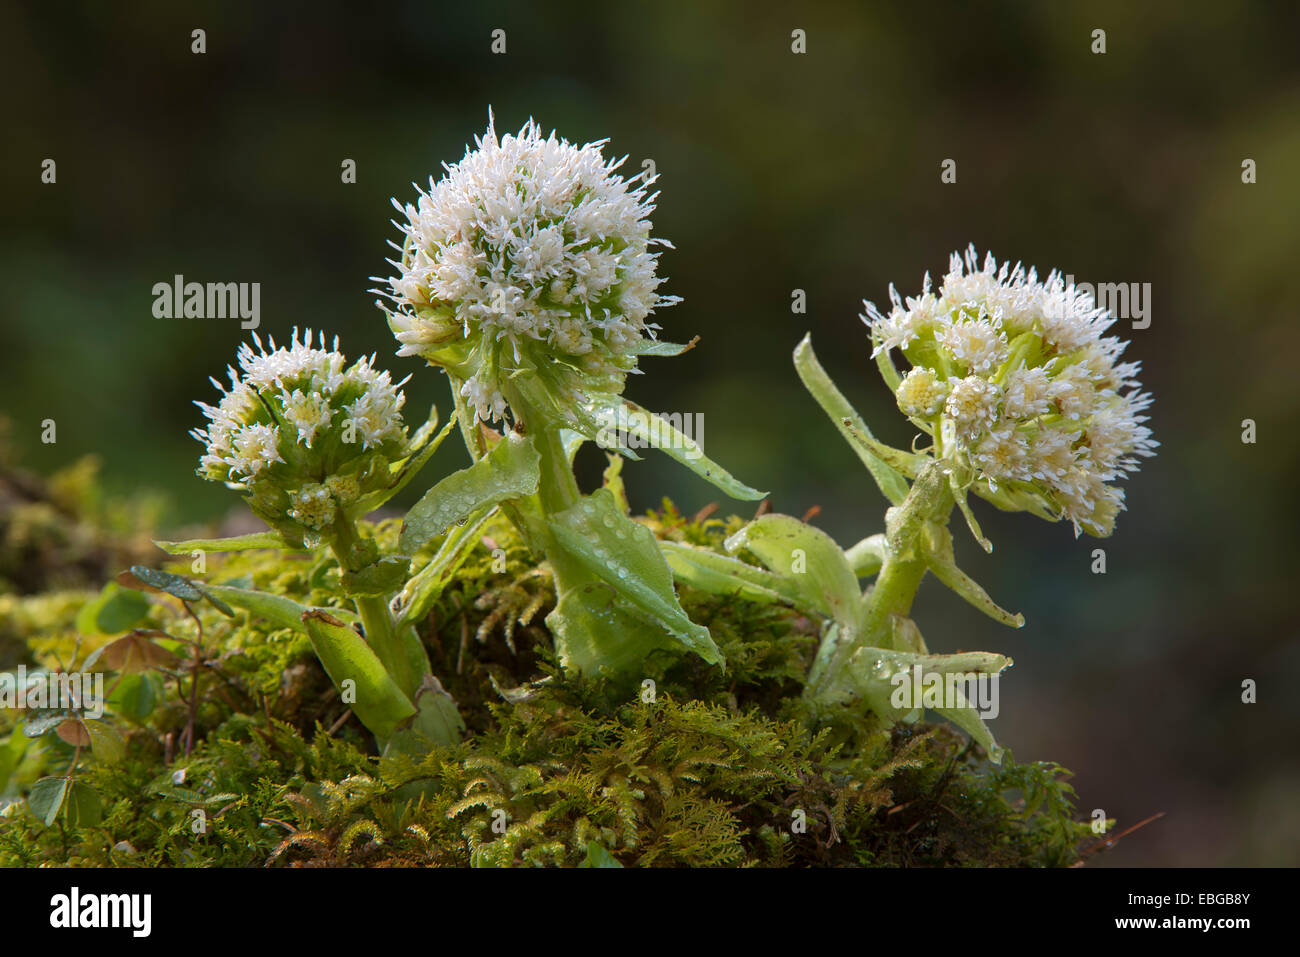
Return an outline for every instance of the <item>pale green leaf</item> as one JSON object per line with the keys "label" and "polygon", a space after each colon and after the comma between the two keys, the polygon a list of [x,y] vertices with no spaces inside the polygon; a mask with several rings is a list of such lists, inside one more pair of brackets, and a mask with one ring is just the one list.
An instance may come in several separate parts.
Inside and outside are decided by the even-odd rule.
{"label": "pale green leaf", "polygon": [[301,619],[318,657],[334,685],[341,691],[344,700],[367,728],[381,740],[390,737],[401,723],[414,715],[417,711],[389,674],[372,648],[353,629],[337,618],[320,611],[309,611],[302,614]]}
{"label": "pale green leaf", "polygon": [[635,458],[631,451],[619,443],[618,432],[623,432],[658,450],[703,478],[734,499],[753,501],[764,498],[767,493],[759,491],[740,481],[705,455],[697,441],[683,433],[668,421],[619,396],[597,394],[589,396],[588,410],[601,425],[597,438],[602,447],[620,450]]}
{"label": "pale green leaf", "polygon": [[689,343],[680,344],[650,339],[641,339],[629,349],[630,353],[640,356],[663,357],[673,357],[678,356],[693,348],[698,341],[698,337]]}
{"label": "pale green leaf", "polygon": [[623,514],[609,489],[600,489],[549,519],[550,530],[565,557],[609,587],[564,587],[564,561],[551,556],[561,594],[555,620],[567,619],[566,644],[576,637],[571,629],[581,627],[592,631],[578,640],[593,647],[590,662],[611,667],[614,659],[624,662],[627,646],[646,640],[647,631],[636,628],[634,637],[621,631],[626,625],[618,620],[627,615],[649,624],[656,639],[665,633],[684,649],[695,652],[710,664],[720,664],[723,658],[705,627],[692,623],[681,607],[674,590],[672,576],[652,532]]}
{"label": "pale green leaf", "polygon": [[539,457],[531,439],[512,432],[506,435],[480,460],[440,481],[421,498],[405,517],[399,541],[399,551],[410,556],[455,524],[486,507],[536,493],[539,480]]}
{"label": "pale green leaf", "polygon": [[879,572],[888,553],[888,543],[885,535],[879,533],[863,539],[845,551],[846,558],[856,574],[859,578],[868,577]]}
{"label": "pale green leaf", "polygon": [[856,630],[861,612],[861,590],[856,576],[839,545],[823,531],[787,515],[767,514],[751,522],[726,541],[726,548],[732,552],[747,549],[778,575],[789,580],[797,590],[799,598],[797,605],[804,610],[829,617]]}
{"label": "pale green leaf", "polygon": [[419,620],[425,616],[468,557],[474,546],[479,542],[482,529],[495,510],[488,507],[462,525],[453,526],[430,561],[418,572],[408,580],[391,604],[399,627]]}
{"label": "pale green leaf", "polygon": [[658,544],[676,580],[711,594],[736,596],[749,601],[798,605],[802,597],[798,588],[789,580],[739,560],[702,548],[681,543],[662,541]]}
{"label": "pale green leaf", "polygon": [[260,532],[239,536],[210,539],[196,539],[180,541],[168,541],[156,540],[152,543],[170,555],[190,555],[196,550],[211,553],[218,553],[268,548],[287,549],[291,548],[276,532]]}
{"label": "pale green leaf", "polygon": [[952,537],[947,528],[931,522],[926,524],[922,540],[922,545],[926,566],[941,582],[965,600],[993,619],[1011,627],[1019,628],[1025,624],[1023,615],[1009,612],[997,605],[983,588],[955,564]]}
{"label": "pale green leaf", "polygon": [[909,489],[903,473],[896,465],[881,457],[880,450],[889,448],[877,443],[861,417],[835,385],[817,359],[811,344],[810,336],[805,336],[794,352],[795,367],[806,388],[826,413],[865,465],[888,500],[895,505],[901,504]]}

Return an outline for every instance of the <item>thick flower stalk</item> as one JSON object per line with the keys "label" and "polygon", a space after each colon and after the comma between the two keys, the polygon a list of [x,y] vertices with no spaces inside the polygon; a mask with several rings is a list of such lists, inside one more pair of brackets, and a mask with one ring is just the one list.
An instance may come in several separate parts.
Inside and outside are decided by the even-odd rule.
{"label": "thick flower stalk", "polygon": [[[892,311],[886,316],[866,303],[875,359],[902,412],[932,441],[909,452],[881,444],[820,365],[807,338],[795,349],[795,366],[806,387],[854,449],[890,503],[883,531],[844,551],[828,535],[786,516],[766,515],[747,525],[726,544],[757,557],[770,571],[683,545],[668,546],[669,559],[678,578],[704,590],[790,603],[828,621],[806,684],[804,700],[813,723],[853,723],[868,710],[883,728],[920,717],[921,709],[893,697],[899,681],[912,672],[930,679],[976,676],[991,680],[1012,664],[1009,658],[991,653],[931,654],[910,613],[919,585],[928,573],[998,622],[1019,628],[1024,619],[1003,609],[956,564],[948,519],[958,507],[978,542],[991,551],[966,500],[969,490],[1006,510],[1024,510],[1050,520],[1070,519],[1077,534],[1110,535],[1124,495],[1113,483],[1131,474],[1156,447],[1143,414],[1151,400],[1137,385],[1138,364],[1119,361],[1126,344],[1103,333],[1115,320],[1053,272],[1041,283],[1034,271],[986,260],[981,268],[972,247],[964,257],[956,253],[937,293],[926,276],[920,296],[903,301],[891,286]],[[996,760],[1000,752],[973,703],[957,694],[936,708],[979,740]],[[891,353],[896,350],[911,364],[905,375],[897,371]],[[875,578],[861,593],[858,578]]]}
{"label": "thick flower stalk", "polygon": [[[1027,511],[1050,520],[1070,519],[1077,534],[1110,535],[1124,495],[1113,483],[1129,475],[1156,447],[1142,414],[1152,401],[1137,384],[1138,363],[1119,361],[1127,343],[1103,334],[1115,319],[1054,272],[1040,283],[1034,270],[998,263],[990,254],[980,266],[973,246],[964,255],[954,254],[939,290],[934,292],[927,273],[920,296],[902,300],[891,285],[892,310],[886,316],[867,302],[865,316],[874,344],[873,354],[903,413],[932,440],[930,446],[910,453],[879,444],[828,378],[805,341],[796,352],[796,365],[808,388],[852,443],[891,502],[884,534],[865,539],[846,554],[856,572],[877,575],[856,618],[838,624],[826,638],[809,679],[807,701],[821,715],[864,695],[885,717],[903,717],[884,704],[880,682],[891,675],[888,654],[927,652],[909,613],[921,580],[928,572],[994,619],[1019,628],[1024,618],[1001,609],[978,584],[957,567],[947,523],[954,505],[962,510],[974,538],[991,551],[965,499],[970,490],[1003,509]],[[978,736],[988,735],[976,719],[961,709],[946,712]],[[897,349],[912,367],[900,376],[890,352]],[[985,670],[997,674],[1010,660],[990,655]],[[933,657],[923,668],[939,668]]]}
{"label": "thick flower stalk", "polygon": [[[671,575],[651,533],[628,517],[625,501],[609,487],[584,497],[572,472],[573,455],[582,441],[594,441],[636,459],[619,429],[664,452],[736,498],[762,497],[704,456],[697,442],[621,398],[626,379],[642,355],[675,356],[688,347],[656,341],[652,314],[677,299],[659,294],[656,247],[669,245],[651,237],[652,178],[623,178],[602,154],[603,141],[578,147],[527,122],[517,135],[498,136],[492,123],[470,151],[409,205],[395,204],[405,217],[402,240],[382,306],[403,355],[422,357],[448,374],[478,487],[496,490],[493,496],[535,550],[545,553],[556,580],[557,606],[548,618],[564,666],[584,673],[643,673],[650,654],[690,650],[715,663],[722,658],[706,629],[689,621],[673,592]],[[436,510],[418,505],[407,519],[412,528],[435,527]],[[503,439],[485,425],[498,421],[514,426]],[[423,583],[415,582],[400,598],[417,598]]]}
{"label": "thick flower stalk", "polygon": [[[349,364],[336,345],[330,350],[308,330],[300,340],[296,329],[289,347],[244,344],[238,352],[238,371],[230,367],[228,388],[212,380],[223,395],[216,406],[197,402],[210,423],[191,434],[206,446],[197,474],[241,492],[255,514],[278,532],[278,545],[302,548],[328,543],[339,563],[344,590],[352,596],[365,630],[365,640],[404,696],[413,699],[429,671],[427,656],[413,629],[395,622],[384,596],[400,584],[407,561],[381,557],[375,543],[361,535],[355,521],[391,496],[426,459],[434,444],[427,441],[432,423],[411,440],[401,414],[405,398],[387,372],[374,369],[372,357]],[[335,647],[316,649],[326,663],[338,652],[337,641],[346,639],[346,630],[325,636],[326,625],[313,621],[313,640],[332,641]],[[239,547],[238,541],[218,540],[209,544],[216,549]]]}

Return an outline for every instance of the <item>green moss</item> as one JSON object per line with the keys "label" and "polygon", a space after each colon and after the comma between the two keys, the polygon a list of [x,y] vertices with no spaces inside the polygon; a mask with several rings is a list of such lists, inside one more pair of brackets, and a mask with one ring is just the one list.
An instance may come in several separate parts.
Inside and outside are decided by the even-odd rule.
{"label": "green moss", "polygon": [[[238,614],[230,619],[207,605],[194,606],[195,619],[174,599],[155,595],[143,625],[181,640],[161,642],[183,658],[172,674],[147,677],[157,698],[149,708],[139,694],[108,716],[126,740],[125,758],[112,762],[82,756],[74,774],[100,797],[104,813],[95,826],[43,825],[20,800],[38,776],[64,773],[75,749],[49,733],[0,770],[0,797],[11,800],[0,821],[0,865],[239,866],[620,865],[631,866],[905,866],[1066,865],[1077,861],[1089,827],[1076,820],[1066,773],[1052,764],[993,766],[952,727],[927,725],[861,734],[852,746],[810,731],[797,702],[821,624],[787,610],[682,590],[682,602],[692,619],[707,626],[729,662],[725,671],[688,659],[647,671],[648,684],[631,690],[562,676],[543,619],[555,601],[549,572],[536,566],[507,521],[495,522],[420,627],[435,671],[456,699],[470,731],[461,745],[420,756],[374,754],[373,741],[339,699],[302,635]],[[77,634],[75,617],[93,590],[0,595],[0,633],[21,644],[28,665],[67,662],[115,636]],[[339,570],[330,559],[254,551],[210,557],[204,578],[276,591],[307,604],[334,604]],[[716,548],[740,520],[688,520],[667,505],[643,520],[660,536]],[[190,719],[188,641],[201,638],[204,658],[194,719],[195,747],[187,758],[181,745]],[[0,755],[17,734],[15,712],[0,712]],[[389,520],[372,528],[381,541],[396,537],[398,524]],[[188,562],[162,563],[153,563],[198,578]]]}

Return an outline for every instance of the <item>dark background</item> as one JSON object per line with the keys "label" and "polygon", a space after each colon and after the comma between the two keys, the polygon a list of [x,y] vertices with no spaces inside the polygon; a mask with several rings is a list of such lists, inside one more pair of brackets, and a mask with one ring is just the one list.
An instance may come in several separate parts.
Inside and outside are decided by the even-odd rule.
{"label": "dark background", "polygon": [[[910,294],[965,244],[1095,282],[1151,282],[1154,320],[1145,332],[1116,326],[1143,367],[1160,454],[1127,484],[1129,508],[1106,547],[1108,574],[1090,573],[1094,542],[1060,526],[975,505],[997,552],[988,558],[958,529],[959,559],[999,602],[1027,616],[1022,632],[1006,630],[927,582],[916,615],[934,650],[987,649],[1014,656],[994,733],[1022,760],[1053,759],[1076,771],[1081,810],[1100,808],[1126,826],[1162,810],[1168,815],[1125,839],[1104,861],[1121,865],[1294,865],[1300,858],[1296,514],[1296,257],[1300,249],[1300,14],[1293,4],[1096,3],[828,4],[792,9],[748,3],[369,5],[7,3],[0,11],[0,98],[5,132],[0,250],[0,405],[24,464],[44,471],[96,453],[111,490],[161,489],[171,525],[220,520],[233,508],[229,492],[192,476],[200,447],[186,435],[244,335],[237,320],[154,319],[152,285],[182,272],[189,281],[261,282],[262,331],[284,339],[295,324],[338,333],[349,356],[373,351],[407,386],[411,416],[446,398],[442,378],[395,351],[367,277],[387,274],[390,202],[461,156],[494,107],[502,131],[534,118],[578,143],[605,137],[633,174],[651,157],[661,175],[655,234],[677,245],[661,259],[666,291],[686,300],[658,316],[668,340],[704,337],[684,358],[646,361],[627,394],[654,410],[704,413],[707,451],[795,516],[820,504],[818,523],[846,545],[881,527],[884,499],[795,378],[789,353],[808,329],[828,369],[883,439],[904,446],[912,437],[870,361],[860,299],[885,303],[890,280]],[[652,458],[625,471],[635,507],[652,507],[664,493],[692,511],[718,495],[669,461]],[[450,441],[429,470],[430,480],[464,460]],[[39,444],[43,418],[58,421],[58,444]],[[1258,681],[1259,704],[1240,703],[1242,679]],[[792,289],[807,290],[808,315],[791,315]],[[943,159],[958,160],[958,184],[940,184]],[[57,185],[40,184],[40,162],[57,160]],[[492,29],[507,30],[507,54],[489,53]],[[190,53],[192,29],[207,30],[207,54]],[[358,183],[340,183],[343,158],[357,161]],[[1107,30],[1107,54],[1091,53],[1092,29]],[[790,52],[792,29],[807,31],[807,54]],[[1241,443],[1245,417],[1258,422],[1258,444]],[[1241,183],[1245,157],[1257,160],[1258,184]]]}

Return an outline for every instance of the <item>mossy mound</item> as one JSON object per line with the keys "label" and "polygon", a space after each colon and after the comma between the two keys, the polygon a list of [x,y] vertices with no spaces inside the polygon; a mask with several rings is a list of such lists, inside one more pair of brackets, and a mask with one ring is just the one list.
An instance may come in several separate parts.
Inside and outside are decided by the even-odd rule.
{"label": "mossy mound", "polygon": [[[469,732],[460,746],[422,754],[375,753],[374,743],[329,682],[304,635],[238,613],[230,618],[204,603],[189,613],[176,599],[156,595],[129,626],[167,633],[157,644],[179,655],[178,663],[117,678],[104,719],[121,734],[122,753],[81,754],[74,774],[80,797],[45,825],[23,799],[40,777],[64,774],[78,747],[52,733],[28,740],[18,710],[0,714],[0,866],[444,866],[563,865],[596,866],[1061,866],[1075,863],[1091,830],[1075,818],[1066,772],[1049,763],[995,765],[949,725],[918,725],[881,732],[865,720],[858,734],[809,731],[798,698],[821,624],[792,611],[682,590],[682,602],[692,619],[708,627],[727,660],[726,671],[690,659],[654,664],[636,686],[568,679],[559,670],[543,620],[555,601],[547,568],[535,565],[507,522],[495,522],[428,616],[421,630],[436,674],[459,704]],[[75,662],[118,635],[84,610],[101,593],[52,574],[27,584],[8,576],[0,600],[0,642],[30,667]],[[254,551],[209,558],[203,579],[258,587],[313,605],[336,605],[338,567],[326,556]],[[716,547],[740,520],[687,519],[666,505],[643,519],[659,536]],[[100,529],[90,540],[113,539],[88,509],[73,505],[65,520]],[[185,642],[201,638],[198,697],[189,699],[195,671]],[[108,546],[109,560],[139,561],[138,547]],[[395,521],[370,528],[381,541],[396,537]],[[188,563],[160,563],[151,563],[199,578]]]}

